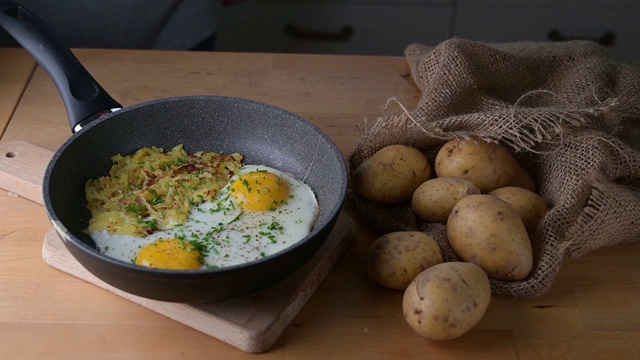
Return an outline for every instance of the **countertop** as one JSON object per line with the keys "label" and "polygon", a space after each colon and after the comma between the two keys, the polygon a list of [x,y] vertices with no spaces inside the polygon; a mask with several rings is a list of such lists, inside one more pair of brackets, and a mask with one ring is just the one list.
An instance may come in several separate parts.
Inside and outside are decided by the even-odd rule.
{"label": "countertop", "polygon": [[[602,249],[576,260],[566,259],[551,290],[539,298],[525,300],[494,295],[485,316],[473,330],[459,338],[444,342],[430,341],[415,334],[404,321],[401,308],[402,292],[376,286],[366,275],[363,265],[364,252],[377,236],[353,210],[349,212],[356,226],[357,240],[270,350],[261,354],[249,354],[102,289],[47,266],[41,256],[43,239],[51,225],[42,206],[0,189],[0,353],[3,358],[87,359],[92,358],[170,359],[187,358],[243,359],[248,358],[277,359],[388,359],[640,359],[640,242]],[[185,95],[229,95],[263,101],[289,110],[314,122],[335,141],[345,158],[360,138],[362,129],[372,124],[389,98],[395,97],[410,110],[421,96],[402,57],[141,51],[77,49],[74,53],[104,88],[125,106],[160,98]],[[44,71],[21,49],[0,49],[0,141],[20,139],[54,151],[71,135],[62,99]]]}

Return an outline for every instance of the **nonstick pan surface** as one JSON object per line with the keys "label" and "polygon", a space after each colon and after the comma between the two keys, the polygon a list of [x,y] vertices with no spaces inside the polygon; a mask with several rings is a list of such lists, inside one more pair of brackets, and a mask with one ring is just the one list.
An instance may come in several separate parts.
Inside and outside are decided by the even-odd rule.
{"label": "nonstick pan surface", "polygon": [[[345,199],[347,184],[346,167],[342,156],[333,142],[318,128],[304,119],[281,108],[246,99],[214,96],[194,96],[164,99],[133,106],[111,113],[109,109],[120,106],[92,78],[69,51],[34,14],[12,2],[0,3],[0,23],[48,72],[60,92],[68,112],[72,129],[100,112],[110,113],[85,124],[65,142],[55,154],[46,171],[43,192],[47,213],[70,253],[85,267],[100,279],[126,292],[156,300],[193,303],[224,300],[249,294],[270,286],[291,275],[311,258],[323,244],[336,221]],[[181,143],[188,152],[205,151],[244,154],[244,164],[262,164],[290,173],[311,187],[319,203],[320,212],[311,234],[284,251],[257,261],[219,269],[186,271],[151,269],[112,259],[100,253],[92,239],[85,232],[91,215],[85,206],[84,187],[88,179],[106,175],[112,164],[110,158],[116,154],[128,155],[143,147],[156,146],[167,150]],[[48,49],[45,56],[40,52],[43,47]]]}

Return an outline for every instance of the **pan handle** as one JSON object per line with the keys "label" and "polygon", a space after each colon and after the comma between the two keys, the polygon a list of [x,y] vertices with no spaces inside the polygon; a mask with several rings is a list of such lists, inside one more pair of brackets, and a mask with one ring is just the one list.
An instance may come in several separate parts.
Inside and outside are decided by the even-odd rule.
{"label": "pan handle", "polygon": [[38,63],[48,74],[60,93],[68,115],[71,128],[74,133],[80,129],[85,123],[98,117],[102,114],[115,111],[122,108],[97,82],[81,64],[70,50],[58,37],[52,28],[37,16],[22,6],[12,1],[5,1],[0,3],[0,26],[8,32]]}

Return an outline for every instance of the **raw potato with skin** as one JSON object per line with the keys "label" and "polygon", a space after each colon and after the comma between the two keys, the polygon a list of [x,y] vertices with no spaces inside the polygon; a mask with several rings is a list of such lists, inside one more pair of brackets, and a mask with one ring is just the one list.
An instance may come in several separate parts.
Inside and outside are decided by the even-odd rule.
{"label": "raw potato with skin", "polygon": [[365,263],[368,274],[376,283],[394,289],[404,290],[419,273],[432,266],[444,262],[438,243],[429,235],[416,231],[401,231],[386,234],[377,239],[368,250],[365,257]]}
{"label": "raw potato with skin", "polygon": [[440,177],[426,181],[417,188],[413,195],[411,205],[412,209],[418,217],[425,221],[433,223],[446,223],[453,206],[462,198],[469,195],[481,193],[479,187],[471,181],[462,178],[444,177]]}
{"label": "raw potato with skin", "polygon": [[421,335],[433,340],[449,340],[460,336],[468,332],[480,321],[489,305],[491,298],[491,292],[489,280],[485,272],[477,266],[471,263],[457,262],[447,262],[432,267],[419,274],[411,283],[404,292],[402,308],[405,319],[412,329]]}
{"label": "raw potato with skin", "polygon": [[451,140],[444,144],[436,156],[435,163],[435,171],[438,177],[455,177],[467,179],[478,185],[483,193],[487,193],[497,188],[508,186],[518,186],[534,191],[535,187],[530,175],[520,166],[511,153],[499,144],[487,142],[478,138],[472,138],[464,140]]}
{"label": "raw potato with skin", "polygon": [[502,280],[522,280],[528,276],[533,266],[533,257],[531,243],[525,226],[514,208],[506,202],[492,195],[482,194],[464,197],[455,205],[449,217],[447,225],[447,235],[449,243],[456,254],[464,261],[470,262],[479,266],[492,278]]}
{"label": "raw potato with skin", "polygon": [[421,184],[431,177],[431,168],[425,155],[415,148],[403,145],[390,145],[381,149],[363,163],[355,170],[352,178],[353,188],[356,193],[362,197],[382,204],[395,205],[410,201],[414,191]]}
{"label": "raw potato with skin", "polygon": [[510,204],[516,211],[522,220],[526,228],[529,233],[533,232],[537,227],[541,220],[545,215],[547,211],[547,207],[543,198],[534,192],[523,188],[515,187],[504,187],[496,189],[489,193],[489,194],[497,197]]}

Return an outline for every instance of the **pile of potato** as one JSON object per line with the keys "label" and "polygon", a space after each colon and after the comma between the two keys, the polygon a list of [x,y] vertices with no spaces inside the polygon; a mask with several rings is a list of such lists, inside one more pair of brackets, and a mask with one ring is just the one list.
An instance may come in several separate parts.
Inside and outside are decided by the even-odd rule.
{"label": "pile of potato", "polygon": [[404,231],[387,234],[374,241],[366,255],[366,269],[372,279],[383,286],[404,291],[403,313],[408,323],[417,333],[435,340],[445,340],[460,336],[473,328],[482,317],[489,304],[491,293],[489,279],[510,280],[522,280],[528,276],[533,266],[533,257],[529,234],[536,229],[547,210],[545,202],[535,191],[535,187],[530,175],[519,164],[510,152],[500,145],[475,138],[460,140],[454,139],[444,144],[437,153],[433,167],[435,174],[432,178],[432,167],[425,155],[417,149],[403,145],[391,145],[381,149],[356,169],[352,177],[353,190],[362,198],[388,205],[410,204],[417,217],[426,222],[446,224],[448,242],[461,262],[443,262],[441,250],[433,237],[417,231]]}

